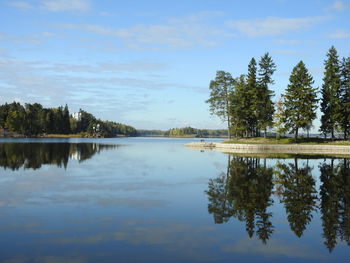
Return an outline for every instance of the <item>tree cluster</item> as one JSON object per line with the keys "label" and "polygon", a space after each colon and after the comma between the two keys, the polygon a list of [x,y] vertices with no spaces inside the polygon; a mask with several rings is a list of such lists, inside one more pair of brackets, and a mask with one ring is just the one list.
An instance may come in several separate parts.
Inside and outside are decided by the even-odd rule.
{"label": "tree cluster", "polygon": [[322,96],[321,105],[321,110],[322,114],[320,131],[326,136],[330,133],[332,140],[336,136],[333,134],[337,131],[343,132],[345,140],[350,131],[350,57],[340,60],[336,50],[333,46],[328,51],[326,60],[324,62],[325,70],[323,79],[323,83],[321,91]]}
{"label": "tree cluster", "polygon": [[217,71],[215,80],[212,80],[209,87],[210,91],[210,98],[206,101],[209,105],[211,113],[220,117],[223,121],[227,122],[228,128],[228,135],[231,139],[232,134],[236,136],[259,136],[262,130],[266,133],[267,128],[273,125],[274,106],[272,100],[273,93],[268,87],[274,83],[272,76],[276,69],[276,66],[269,54],[265,53],[261,58],[257,66],[256,60],[252,58],[248,66],[248,71],[247,75],[242,75],[234,79],[229,72],[221,71]]}
{"label": "tree cluster", "polygon": [[136,136],[137,133],[135,128],[123,124],[107,121],[103,121],[98,119],[91,114],[80,109],[80,118],[78,121],[70,115],[69,112],[68,106],[55,108],[45,108],[40,104],[36,103],[32,104],[26,103],[24,106],[17,102],[12,102],[14,103],[0,105],[0,128],[8,130],[8,131],[27,136],[35,136],[43,134],[75,134],[86,133],[91,135],[94,133],[98,132],[100,136],[111,137],[115,136],[119,134],[129,136]]}
{"label": "tree cluster", "polygon": [[[211,113],[216,115],[227,123],[229,136],[234,135],[238,137],[250,137],[259,136],[262,130],[266,136],[267,128],[274,127],[277,134],[294,133],[297,139],[300,128],[308,132],[312,127],[312,123],[316,116],[319,101],[317,88],[313,88],[314,80],[302,60],[294,67],[289,78],[289,83],[280,100],[273,104],[271,99],[274,93],[268,87],[274,83],[272,76],[276,69],[275,64],[267,52],[257,64],[253,57],[248,66],[248,74],[234,78],[226,71],[217,71],[215,79],[209,83],[210,96],[207,102]],[[339,60],[336,49],[332,46],[329,50],[324,64],[325,68],[321,91],[320,108],[322,113],[320,130],[326,138],[329,133],[332,139],[335,138],[335,132],[343,132],[345,140],[350,132],[350,57]]]}

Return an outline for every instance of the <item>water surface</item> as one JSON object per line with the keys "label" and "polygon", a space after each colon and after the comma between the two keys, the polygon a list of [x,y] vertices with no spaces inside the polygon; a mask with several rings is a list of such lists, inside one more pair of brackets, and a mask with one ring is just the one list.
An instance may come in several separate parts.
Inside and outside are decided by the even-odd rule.
{"label": "water surface", "polygon": [[0,229],[1,233],[0,262],[233,262],[345,262],[350,254],[350,160],[346,159],[305,156],[285,156],[281,158],[243,157],[212,151],[197,151],[182,146],[193,139],[145,138],[119,138],[115,139],[0,139]]}

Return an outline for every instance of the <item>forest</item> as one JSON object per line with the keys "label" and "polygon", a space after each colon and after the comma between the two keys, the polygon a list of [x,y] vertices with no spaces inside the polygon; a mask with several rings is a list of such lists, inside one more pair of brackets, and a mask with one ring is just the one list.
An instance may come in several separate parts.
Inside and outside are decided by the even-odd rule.
{"label": "forest", "polygon": [[44,108],[41,104],[37,103],[31,104],[26,102],[24,106],[17,102],[14,102],[9,104],[6,103],[0,106],[0,128],[16,134],[30,137],[35,136],[51,134],[78,134],[82,136],[114,137],[118,135],[129,136],[136,136],[137,132],[136,129],[130,126],[109,121],[102,121],[91,114],[81,109],[79,112],[79,118],[77,119],[70,115],[69,110],[67,105],[54,108]]}
{"label": "forest", "polygon": [[340,59],[336,50],[333,46],[328,50],[324,64],[324,70],[323,83],[320,89],[314,87],[314,79],[302,60],[293,69],[289,78],[289,83],[278,101],[273,102],[274,91],[269,88],[274,84],[273,74],[276,70],[276,65],[270,55],[266,52],[260,59],[258,63],[253,57],[248,66],[248,72],[235,78],[227,71],[217,71],[215,79],[211,81],[209,87],[210,95],[207,101],[211,114],[216,115],[223,121],[227,123],[229,137],[259,137],[263,133],[265,137],[268,129],[273,130],[278,137],[287,133],[293,134],[297,140],[300,129],[309,132],[313,127],[313,121],[317,118],[316,110],[320,108],[321,115],[319,132],[325,137],[335,138],[336,134],[341,134],[345,140],[350,132],[350,57]]}

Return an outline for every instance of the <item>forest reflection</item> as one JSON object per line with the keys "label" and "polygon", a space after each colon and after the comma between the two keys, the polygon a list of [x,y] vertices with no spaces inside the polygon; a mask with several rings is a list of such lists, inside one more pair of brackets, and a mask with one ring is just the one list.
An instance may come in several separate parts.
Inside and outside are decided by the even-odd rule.
{"label": "forest reflection", "polygon": [[21,168],[26,169],[39,169],[43,165],[48,164],[66,168],[68,163],[69,159],[74,159],[82,162],[90,158],[97,153],[103,150],[116,148],[118,145],[106,145],[94,143],[2,143],[0,146],[0,167],[4,167],[6,169],[17,170]]}
{"label": "forest reflection", "polygon": [[[297,157],[283,161],[277,161],[274,166],[267,166],[266,159],[232,156],[228,155],[227,171],[214,178],[209,180],[207,193],[209,202],[207,211],[213,215],[215,224],[222,224],[234,218],[245,223],[246,232],[250,237],[257,236],[265,245],[275,230],[272,221],[273,213],[269,211],[269,207],[273,205],[276,199],[283,204],[291,231],[300,238],[312,220],[314,215],[321,214],[324,244],[327,248],[331,252],[337,244],[344,241],[350,246],[350,159],[320,159],[317,168],[309,165],[309,159],[302,159]],[[313,176],[315,172],[319,172],[320,178],[320,187],[316,190],[316,182]]]}

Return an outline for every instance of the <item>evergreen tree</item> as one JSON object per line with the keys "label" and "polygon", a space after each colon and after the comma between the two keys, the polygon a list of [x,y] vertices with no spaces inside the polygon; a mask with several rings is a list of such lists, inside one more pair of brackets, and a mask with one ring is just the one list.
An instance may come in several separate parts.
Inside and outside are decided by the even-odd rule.
{"label": "evergreen tree", "polygon": [[247,82],[246,89],[247,97],[249,98],[248,111],[248,120],[247,118],[249,131],[250,132],[252,136],[256,135],[257,121],[258,114],[258,110],[257,106],[259,98],[258,99],[257,80],[257,64],[254,58],[252,58],[248,66]]}
{"label": "evergreen tree", "polygon": [[334,139],[334,132],[336,127],[340,122],[340,83],[341,85],[340,76],[340,68],[339,61],[336,49],[332,46],[329,50],[327,54],[327,58],[324,63],[325,69],[323,80],[322,90],[321,91],[322,95],[321,106],[321,111],[323,114],[321,117],[321,125],[320,130],[326,137],[328,133],[331,133],[331,138]]}
{"label": "evergreen tree", "polygon": [[251,105],[251,98],[247,90],[247,85],[244,74],[239,77],[239,78],[235,79],[234,84],[234,88],[231,93],[230,100],[230,108],[229,110],[231,122],[231,132],[237,136],[241,136],[248,135],[250,129]]}
{"label": "evergreen tree", "polygon": [[269,55],[269,53],[265,53],[261,58],[259,62],[259,66],[258,79],[256,108],[258,127],[259,130],[263,130],[266,137],[266,133],[267,127],[271,127],[273,124],[274,105],[271,99],[273,95],[273,91],[269,90],[269,85],[274,84],[272,76],[276,69],[276,66],[272,59]]}
{"label": "evergreen tree", "polygon": [[62,118],[63,131],[64,134],[69,134],[71,130],[70,127],[70,117],[68,108],[67,104],[66,104],[63,110],[63,114]]}
{"label": "evergreen tree", "polygon": [[229,97],[233,89],[233,83],[234,81],[230,73],[223,71],[217,71],[215,80],[212,80],[209,87],[210,91],[210,98],[205,102],[209,104],[211,114],[216,115],[223,121],[227,122],[228,130],[228,135],[230,139],[231,137],[230,129],[231,121],[229,111],[230,106]]}
{"label": "evergreen tree", "polygon": [[346,58],[348,59],[343,58],[341,66],[341,86],[340,90],[341,96],[341,106],[340,110],[341,120],[341,128],[344,134],[344,139],[346,139],[350,131],[350,57]]}
{"label": "evergreen tree", "polygon": [[298,136],[298,130],[301,128],[307,128],[310,123],[317,117],[315,111],[317,107],[317,98],[316,89],[312,88],[312,84],[314,83],[312,76],[309,74],[307,69],[301,60],[294,68],[289,79],[290,82],[286,90],[284,105],[284,120],[286,128],[294,132],[296,140]]}

